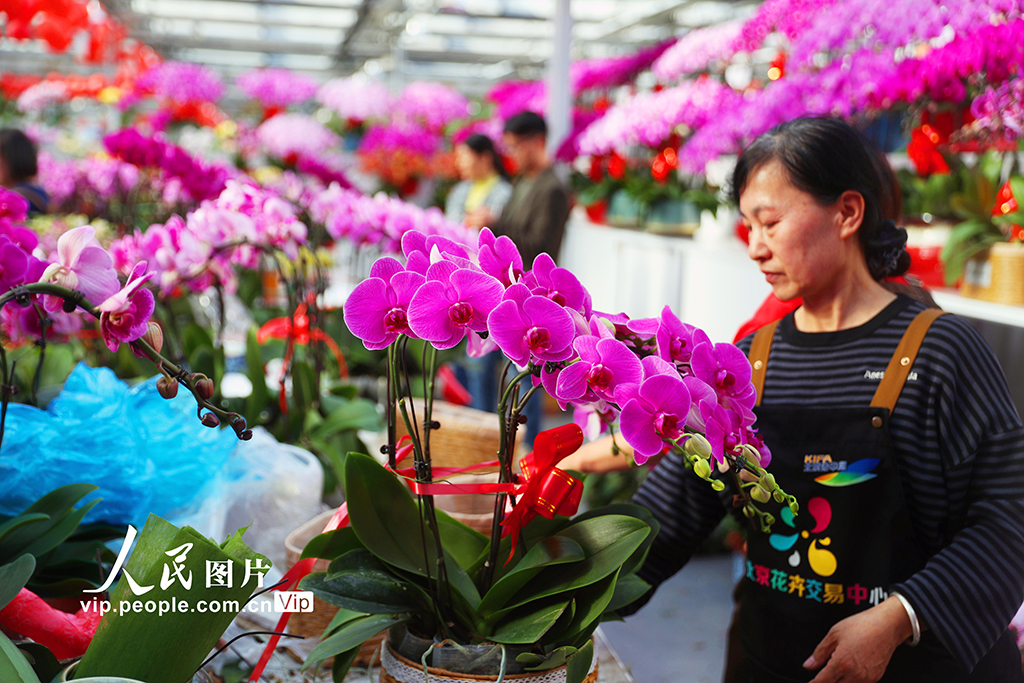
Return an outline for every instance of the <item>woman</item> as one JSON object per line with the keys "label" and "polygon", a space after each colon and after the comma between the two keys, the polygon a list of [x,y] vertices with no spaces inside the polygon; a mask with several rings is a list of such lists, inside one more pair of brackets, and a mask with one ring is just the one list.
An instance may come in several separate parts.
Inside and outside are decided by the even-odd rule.
{"label": "woman", "polygon": [[0,185],[21,195],[29,202],[29,214],[47,213],[49,201],[49,197],[43,188],[34,182],[38,173],[37,152],[35,145],[22,131],[10,128],[0,129]]}
{"label": "woman", "polygon": [[[958,682],[1022,682],[1020,654],[1007,627],[1024,595],[1024,429],[993,354],[970,324],[885,289],[878,281],[907,271],[906,235],[884,218],[885,189],[869,149],[853,128],[837,120],[813,118],[791,121],[762,136],[740,155],[731,190],[750,233],[749,252],[782,302],[802,297],[801,308],[739,343],[751,356],[758,393],[757,426],[773,453],[771,468],[783,488],[801,501],[797,518],[778,512],[771,536],[751,530],[737,621],[741,651],[729,681]],[[679,570],[723,516],[732,494],[717,495],[670,454],[651,473],[634,499],[653,511],[662,526],[641,575],[655,586]]]}
{"label": "woman", "polygon": [[484,135],[475,134],[456,146],[456,161],[463,180],[454,186],[448,196],[446,204],[446,216],[455,223],[464,223],[467,213],[473,213],[483,207],[487,208],[492,215],[499,215],[512,194],[512,187],[508,179],[508,175],[500,161],[491,139]]}

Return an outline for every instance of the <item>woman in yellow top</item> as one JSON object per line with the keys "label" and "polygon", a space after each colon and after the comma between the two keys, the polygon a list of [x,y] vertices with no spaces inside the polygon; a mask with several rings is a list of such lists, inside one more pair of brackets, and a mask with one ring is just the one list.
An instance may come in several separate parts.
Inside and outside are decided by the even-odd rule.
{"label": "woman in yellow top", "polygon": [[457,146],[455,151],[460,174],[463,179],[451,189],[446,202],[446,217],[457,223],[464,223],[466,215],[485,206],[494,215],[499,215],[512,194],[512,187],[508,180],[508,176],[495,150],[492,140],[486,136],[475,133]]}

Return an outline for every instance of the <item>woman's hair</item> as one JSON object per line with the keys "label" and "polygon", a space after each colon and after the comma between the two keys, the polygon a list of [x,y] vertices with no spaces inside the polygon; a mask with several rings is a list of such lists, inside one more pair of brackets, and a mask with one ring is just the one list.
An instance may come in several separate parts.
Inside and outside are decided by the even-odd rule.
{"label": "woman's hair", "polygon": [[759,137],[740,154],[731,181],[731,197],[736,204],[750,177],[757,169],[773,161],[781,163],[793,185],[812,196],[822,205],[833,204],[846,191],[855,191],[862,195],[865,204],[864,217],[858,233],[870,273],[877,280],[907,273],[911,260],[905,248],[907,233],[894,224],[900,213],[900,194],[898,182],[885,157],[873,148],[852,126],[838,119],[821,117],[808,117],[795,119],[777,126]]}
{"label": "woman's hair", "polygon": [[37,175],[38,171],[37,158],[37,151],[33,142],[20,130],[11,128],[2,128],[0,132],[0,161],[4,163],[13,182],[23,182]]}
{"label": "woman's hair", "polygon": [[490,156],[494,169],[503,179],[508,180],[510,176],[504,166],[501,159],[496,150],[493,142],[488,136],[480,134],[475,134],[468,137],[465,141],[460,143],[465,145],[477,155],[486,155]]}

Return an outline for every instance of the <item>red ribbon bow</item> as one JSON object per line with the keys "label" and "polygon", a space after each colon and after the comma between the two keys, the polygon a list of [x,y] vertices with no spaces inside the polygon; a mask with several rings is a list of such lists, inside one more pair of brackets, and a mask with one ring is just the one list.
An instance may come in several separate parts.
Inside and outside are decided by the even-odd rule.
{"label": "red ribbon bow", "polygon": [[583,432],[576,424],[569,424],[537,434],[533,451],[522,458],[520,464],[525,484],[519,491],[521,498],[515,507],[501,523],[504,528],[503,537],[512,534],[512,542],[509,560],[514,556],[518,538],[523,527],[538,515],[552,520],[555,515],[568,516],[575,514],[581,501],[583,483],[557,467],[559,462],[580,448],[583,443]]}

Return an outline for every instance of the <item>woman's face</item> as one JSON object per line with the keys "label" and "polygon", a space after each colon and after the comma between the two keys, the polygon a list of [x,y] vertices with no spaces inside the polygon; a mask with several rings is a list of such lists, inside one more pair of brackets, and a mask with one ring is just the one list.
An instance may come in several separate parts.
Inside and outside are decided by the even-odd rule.
{"label": "woman's face", "polygon": [[488,154],[478,154],[467,145],[461,144],[456,147],[456,161],[460,174],[463,179],[474,180],[480,180],[489,176],[493,171]]}
{"label": "woman's face", "polygon": [[777,297],[784,301],[817,293],[827,288],[851,264],[851,236],[856,244],[856,231],[860,221],[851,230],[846,199],[847,193],[834,204],[825,206],[817,202],[814,197],[792,185],[783,166],[778,161],[771,161],[757,169],[751,174],[740,196],[740,212],[744,223],[749,229],[748,254],[759,266]]}

